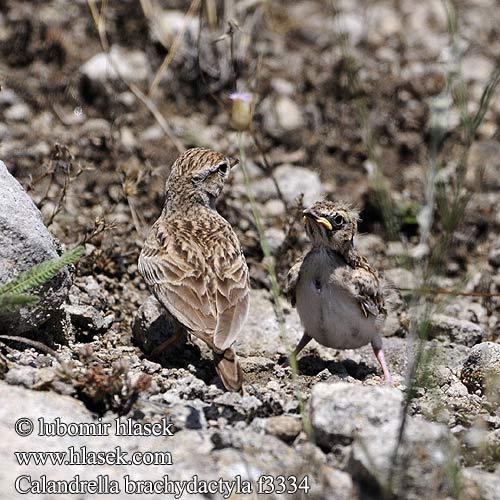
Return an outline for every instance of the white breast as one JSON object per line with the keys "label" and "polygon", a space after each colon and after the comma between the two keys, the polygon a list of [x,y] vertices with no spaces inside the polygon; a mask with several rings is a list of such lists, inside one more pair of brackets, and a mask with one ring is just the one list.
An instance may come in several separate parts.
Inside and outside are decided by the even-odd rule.
{"label": "white breast", "polygon": [[339,266],[347,266],[342,257],[317,247],[307,255],[301,268],[296,290],[296,306],[306,333],[325,346],[337,349],[351,349],[360,347],[367,344],[378,335],[375,326],[375,318],[371,314],[367,319],[363,314],[358,303],[345,289],[341,288],[334,278],[333,273]]}

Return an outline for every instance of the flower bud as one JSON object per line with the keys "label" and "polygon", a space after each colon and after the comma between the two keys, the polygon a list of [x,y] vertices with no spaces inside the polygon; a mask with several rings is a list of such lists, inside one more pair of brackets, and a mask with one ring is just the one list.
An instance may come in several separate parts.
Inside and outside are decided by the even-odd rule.
{"label": "flower bud", "polygon": [[231,117],[231,126],[238,131],[244,131],[249,128],[252,120],[253,111],[252,106],[252,96],[250,93],[240,92],[235,92],[230,95],[230,99],[233,101]]}

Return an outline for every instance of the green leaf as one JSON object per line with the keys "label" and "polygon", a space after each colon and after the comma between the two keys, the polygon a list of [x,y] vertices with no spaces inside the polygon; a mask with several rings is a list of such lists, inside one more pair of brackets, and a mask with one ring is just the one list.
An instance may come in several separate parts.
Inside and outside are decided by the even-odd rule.
{"label": "green leaf", "polygon": [[8,309],[14,309],[21,306],[26,305],[31,305],[36,303],[40,300],[38,296],[29,295],[21,294],[2,294],[0,297],[0,311]]}
{"label": "green leaf", "polygon": [[70,251],[66,252],[60,257],[43,262],[24,272],[12,281],[0,287],[0,298],[6,294],[13,295],[18,295],[24,292],[47,282],[51,279],[62,269],[66,266],[75,263],[80,259],[84,252],[84,248],[79,246]]}

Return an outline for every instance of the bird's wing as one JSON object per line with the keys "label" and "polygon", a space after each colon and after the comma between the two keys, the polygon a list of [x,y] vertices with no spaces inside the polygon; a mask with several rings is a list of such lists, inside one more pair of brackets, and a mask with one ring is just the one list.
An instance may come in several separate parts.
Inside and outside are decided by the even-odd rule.
{"label": "bird's wing", "polygon": [[350,283],[351,283],[352,292],[359,304],[365,317],[368,317],[369,314],[373,315],[377,317],[381,314],[385,314],[384,301],[378,276],[374,271],[366,267],[357,267],[352,270]]}
{"label": "bird's wing", "polygon": [[237,238],[228,223],[218,216],[214,216],[211,221],[202,218],[192,221],[179,218],[167,220],[159,219],[152,228],[143,248],[139,261],[139,271],[152,289],[160,302],[183,324],[193,332],[217,349],[224,350],[232,344],[240,330],[248,312],[249,300],[248,294],[249,288],[248,268]]}
{"label": "bird's wing", "polygon": [[296,302],[296,288],[299,278],[300,270],[304,259],[301,259],[293,265],[290,269],[287,274],[286,279],[284,290],[285,295],[288,297],[291,302],[292,306],[295,306]]}

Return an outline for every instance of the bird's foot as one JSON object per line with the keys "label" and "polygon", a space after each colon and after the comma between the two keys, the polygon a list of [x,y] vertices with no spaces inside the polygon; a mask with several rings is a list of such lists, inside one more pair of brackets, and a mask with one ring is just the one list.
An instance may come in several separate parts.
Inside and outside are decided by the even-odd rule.
{"label": "bird's foot", "polygon": [[372,380],[377,383],[391,385],[389,386],[396,387],[400,386],[400,383],[393,380],[392,376],[388,375],[390,376],[379,377],[381,376],[375,376],[370,380]]}

